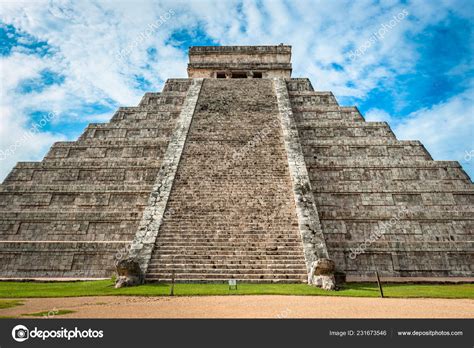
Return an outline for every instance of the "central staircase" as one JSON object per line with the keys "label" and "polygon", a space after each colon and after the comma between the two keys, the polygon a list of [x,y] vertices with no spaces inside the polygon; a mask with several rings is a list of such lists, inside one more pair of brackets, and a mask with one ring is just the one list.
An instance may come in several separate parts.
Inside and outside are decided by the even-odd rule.
{"label": "central staircase", "polygon": [[173,186],[146,276],[146,281],[170,281],[173,273],[177,282],[208,282],[235,279],[251,282],[305,282],[307,275],[302,244],[299,232],[287,160],[278,117],[277,101],[271,79],[205,79],[200,94]]}

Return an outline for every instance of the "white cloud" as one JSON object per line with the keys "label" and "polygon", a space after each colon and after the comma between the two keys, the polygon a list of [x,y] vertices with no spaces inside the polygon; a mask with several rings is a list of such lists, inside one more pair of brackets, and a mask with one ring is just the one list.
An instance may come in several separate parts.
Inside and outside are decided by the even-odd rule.
{"label": "white cloud", "polygon": [[[27,111],[34,107],[54,111],[66,118],[70,110],[78,110],[84,104],[102,103],[106,100],[119,105],[137,105],[143,93],[136,85],[135,76],[142,76],[151,83],[155,91],[160,90],[166,78],[186,76],[186,53],[166,43],[174,30],[202,28],[206,34],[220,44],[277,44],[281,42],[293,45],[293,67],[295,76],[309,77],[316,89],[333,91],[338,98],[364,98],[373,88],[383,86],[389,90],[396,74],[412,72],[418,58],[417,48],[408,38],[441,21],[453,12],[460,16],[469,16],[469,9],[454,0],[444,0],[436,3],[414,2],[403,4],[393,0],[380,1],[377,7],[370,1],[285,1],[277,0],[263,1],[259,7],[255,1],[177,1],[83,1],[61,0],[53,1],[2,2],[1,20],[51,45],[55,50],[53,54],[42,57],[27,55],[21,51],[2,59],[2,96],[0,107],[4,111],[0,116],[0,131],[8,129],[14,131],[1,133],[0,148],[10,146],[15,140],[15,136],[28,126]],[[31,93],[26,99],[15,90],[21,79],[37,76],[45,68],[63,74],[66,80],[62,86],[52,86],[39,93]],[[366,40],[383,24],[406,7],[410,16],[371,47],[359,59],[351,60],[347,52]],[[0,163],[0,180],[9,172],[15,160],[40,159],[46,148],[62,135],[45,133],[38,135],[36,149],[17,153],[9,163]],[[123,61],[116,59],[116,54],[138,39],[141,33],[171,8],[176,14],[137,46]],[[467,139],[446,138],[429,142],[435,151],[435,156],[443,141],[452,149]],[[426,120],[422,115],[438,112],[437,106],[409,116],[411,120]],[[380,110],[374,110],[367,115],[369,119],[376,116],[391,119]],[[343,71],[337,71],[328,66],[334,62],[344,67]],[[411,135],[407,129],[415,124],[406,122],[406,128],[401,128],[402,134]],[[156,59],[150,59],[147,49],[156,49]],[[107,116],[101,113],[96,119],[106,120]],[[87,122],[93,116],[83,115]]]}
{"label": "white cloud", "polygon": [[365,113],[364,117],[366,121],[371,122],[386,122],[392,125],[394,123],[394,119],[385,111],[380,109],[374,108],[375,109],[371,109]]}
{"label": "white cloud", "polygon": [[377,109],[371,109],[364,115],[367,122],[388,122],[398,139],[403,140],[420,140],[430,153],[435,160],[455,160],[460,162],[468,173],[474,173],[474,89],[471,88],[466,91],[449,99],[444,102],[434,105],[429,108],[422,108],[403,117],[394,117],[383,110]]}
{"label": "white cloud", "polygon": [[474,173],[474,158],[466,161],[466,153],[471,153],[474,149],[474,89],[472,88],[461,94],[451,98],[445,102],[433,106],[429,108],[425,108],[412,113],[406,118],[402,119],[394,128],[395,133],[399,139],[414,140],[420,140],[436,160],[456,160],[462,163],[464,169],[470,173]]}
{"label": "white cloud", "polygon": [[59,135],[46,132],[42,132],[30,131],[32,125],[25,122],[21,118],[17,118],[15,109],[1,106],[0,111],[2,116],[0,126],[0,178],[5,177],[19,160],[28,161],[36,160],[43,155],[54,141],[66,140],[64,136]]}

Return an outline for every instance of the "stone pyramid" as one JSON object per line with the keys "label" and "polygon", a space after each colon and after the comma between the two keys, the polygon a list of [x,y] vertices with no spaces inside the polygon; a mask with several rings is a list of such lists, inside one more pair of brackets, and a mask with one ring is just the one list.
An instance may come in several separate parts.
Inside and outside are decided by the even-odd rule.
{"label": "stone pyramid", "polygon": [[236,279],[247,282],[306,282],[315,262],[322,259],[333,259],[337,272],[351,281],[371,280],[376,269],[384,279],[403,281],[473,280],[474,186],[458,162],[434,161],[419,141],[399,141],[385,122],[366,122],[356,107],[339,106],[332,93],[315,91],[307,78],[291,78],[291,46],[270,46],[191,47],[189,54],[188,79],[168,79],[161,93],[147,93],[137,107],[120,107],[108,124],[90,124],[77,141],[55,143],[42,162],[19,162],[0,187],[0,278],[61,278],[90,279],[111,277],[117,262],[126,258],[136,260],[147,281],[213,282]]}

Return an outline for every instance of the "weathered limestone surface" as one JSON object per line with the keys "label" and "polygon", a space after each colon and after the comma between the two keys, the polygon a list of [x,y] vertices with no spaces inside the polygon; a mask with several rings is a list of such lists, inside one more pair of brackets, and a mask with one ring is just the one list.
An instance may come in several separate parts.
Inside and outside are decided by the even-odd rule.
{"label": "weathered limestone surface", "polygon": [[[319,259],[328,259],[328,253],[323,233],[321,227],[306,166],[304,157],[300,142],[297,128],[294,119],[286,83],[284,79],[274,79],[274,86],[277,97],[280,121],[282,128],[283,137],[288,160],[289,171],[292,182],[293,192],[298,217],[299,229],[302,239],[307,270],[309,274],[313,265]],[[309,276],[309,283],[313,279]]]}
{"label": "weathered limestone surface", "polygon": [[385,122],[366,122],[355,107],[340,107],[331,92],[315,92],[308,79],[287,79],[292,106],[317,207],[330,258],[334,260],[338,270],[345,272],[349,280],[373,279],[375,269],[384,277],[422,277],[434,279],[441,277],[474,277],[474,266],[474,189],[471,181],[457,162],[434,161],[419,141],[398,141]]}
{"label": "weathered limestone surface", "polygon": [[161,167],[154,185],[136,235],[131,246],[128,257],[138,262],[143,273],[147,272],[148,266],[160,227],[163,222],[165,215],[165,211],[168,200],[174,181],[176,173],[181,157],[201,88],[203,79],[194,79],[189,89],[179,117],[176,122],[176,127],[169,142],[167,150],[163,158]]}

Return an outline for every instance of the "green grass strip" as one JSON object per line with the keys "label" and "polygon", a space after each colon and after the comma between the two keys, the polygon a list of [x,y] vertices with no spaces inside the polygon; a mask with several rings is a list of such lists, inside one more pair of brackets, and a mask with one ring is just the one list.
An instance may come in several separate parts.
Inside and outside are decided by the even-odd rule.
{"label": "green grass strip", "polygon": [[4,309],[11,308],[17,306],[23,305],[23,302],[18,300],[0,300],[0,309]]}
{"label": "green grass strip", "polygon": [[[98,281],[42,283],[38,282],[0,282],[0,298],[23,298],[56,297],[104,296],[128,295],[133,296],[168,296],[170,292],[170,284],[147,284],[128,288],[114,289],[112,280],[102,280]],[[323,296],[374,297],[379,297],[379,292],[376,283],[347,283],[338,291],[327,291],[304,284],[254,284],[238,283],[238,290],[229,290],[228,284],[175,284],[174,292],[176,296],[241,295],[300,295]],[[474,298],[474,284],[384,284],[384,293],[386,297],[401,298]]]}

